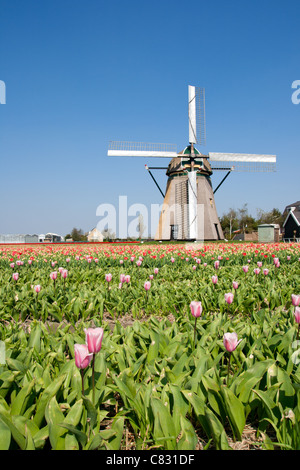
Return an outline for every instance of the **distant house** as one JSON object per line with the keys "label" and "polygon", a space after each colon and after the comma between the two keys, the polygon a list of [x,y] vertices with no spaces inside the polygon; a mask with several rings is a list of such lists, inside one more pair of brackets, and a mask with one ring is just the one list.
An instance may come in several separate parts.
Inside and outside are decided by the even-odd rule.
{"label": "distant house", "polygon": [[94,228],[90,231],[89,232],[87,238],[89,242],[103,242],[103,236],[101,232],[96,228]]}
{"label": "distant house", "polygon": [[284,241],[300,241],[300,200],[294,203],[287,206],[284,211],[287,215],[285,220],[283,224],[284,236]]}

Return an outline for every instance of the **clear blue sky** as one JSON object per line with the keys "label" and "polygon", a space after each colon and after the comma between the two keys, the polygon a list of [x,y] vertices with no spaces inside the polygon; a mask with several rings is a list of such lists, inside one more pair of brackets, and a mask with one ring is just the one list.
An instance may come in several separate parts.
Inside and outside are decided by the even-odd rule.
{"label": "clear blue sky", "polygon": [[[254,216],[258,207],[268,211],[274,207],[283,210],[285,206],[300,199],[299,179],[300,169],[300,106],[292,103],[292,81],[300,79],[300,4],[298,0],[281,1],[197,0],[182,1],[88,0],[0,0],[0,79],[6,83],[6,105],[0,105],[0,233],[37,233],[56,232],[64,235],[75,226],[87,231],[97,225],[96,208],[103,203],[118,204],[118,195],[128,195],[128,205],[135,203],[163,203],[160,194],[144,168],[145,163],[165,165],[164,160],[110,158],[106,156],[108,140],[123,140],[176,143],[179,150],[188,144],[187,89],[189,84],[206,88],[207,145],[198,149],[203,152],[269,153],[278,155],[277,173],[232,173],[215,196],[219,217],[231,207],[237,209],[247,202],[249,211]],[[156,175],[164,190],[166,181],[164,171]],[[215,187],[225,174],[215,173],[212,178]]]}

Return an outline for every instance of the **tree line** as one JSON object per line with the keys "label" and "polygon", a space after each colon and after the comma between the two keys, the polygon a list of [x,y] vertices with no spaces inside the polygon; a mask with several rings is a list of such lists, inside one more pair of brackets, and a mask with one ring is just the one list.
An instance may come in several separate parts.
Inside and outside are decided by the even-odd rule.
{"label": "tree line", "polygon": [[257,231],[260,224],[278,224],[282,226],[285,219],[285,214],[282,214],[279,209],[275,208],[269,211],[265,211],[261,209],[257,209],[257,216],[255,217],[249,214],[247,204],[243,204],[245,205],[241,208],[237,209],[230,208],[228,212],[224,213],[220,220],[224,235],[225,239],[232,239],[237,232],[250,233]]}

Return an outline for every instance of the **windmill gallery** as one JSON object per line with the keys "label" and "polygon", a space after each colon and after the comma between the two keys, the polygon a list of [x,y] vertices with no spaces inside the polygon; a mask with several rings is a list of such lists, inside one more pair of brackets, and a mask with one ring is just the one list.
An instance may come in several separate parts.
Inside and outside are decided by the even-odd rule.
{"label": "windmill gallery", "polygon": [[[164,199],[162,204],[155,237],[156,240],[185,240],[189,241],[204,240],[220,240],[224,238],[215,203],[214,195],[221,185],[232,171],[261,172],[275,171],[276,155],[229,153],[214,153],[210,152],[206,155],[202,154],[196,147],[206,144],[205,106],[205,92],[203,88],[188,86],[188,109],[189,143],[182,151],[177,152],[176,145],[134,142],[110,141],[107,156],[117,157],[169,158],[168,166],[145,167]],[[166,170],[167,181],[165,194],[160,188],[151,170]],[[211,181],[211,177],[214,171],[225,171],[226,173],[220,184],[214,189]]]}

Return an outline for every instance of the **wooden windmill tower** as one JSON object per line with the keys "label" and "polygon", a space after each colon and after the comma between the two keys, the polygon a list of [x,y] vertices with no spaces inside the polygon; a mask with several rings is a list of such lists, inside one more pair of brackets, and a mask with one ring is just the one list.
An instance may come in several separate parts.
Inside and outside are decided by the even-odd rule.
{"label": "wooden windmill tower", "polygon": [[[188,86],[189,145],[185,149],[178,153],[174,144],[155,144],[151,143],[111,141],[109,145],[108,156],[125,156],[165,158],[172,159],[167,167],[149,167],[145,165],[156,185],[163,196],[164,200],[155,239],[162,240],[176,239],[181,240],[215,240],[224,239],[215,204],[214,194],[232,171],[275,171],[276,155],[270,155],[210,153],[206,155],[201,154],[194,144],[205,145],[206,141],[205,116],[205,93],[203,88],[197,88],[193,86]],[[153,169],[165,169],[168,177],[165,195],[161,190],[151,171]],[[220,184],[213,190],[211,179],[212,172],[217,171],[228,171]]]}

